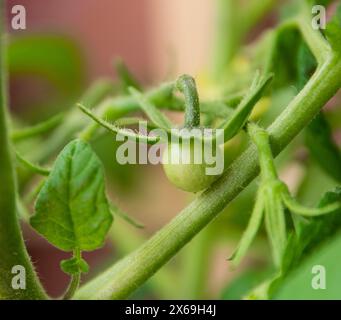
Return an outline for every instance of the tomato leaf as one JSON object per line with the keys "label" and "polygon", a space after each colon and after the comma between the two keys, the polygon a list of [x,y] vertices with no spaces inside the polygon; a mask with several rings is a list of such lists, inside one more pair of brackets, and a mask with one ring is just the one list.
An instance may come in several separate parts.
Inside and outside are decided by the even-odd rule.
{"label": "tomato leaf", "polygon": [[[308,256],[320,245],[324,242],[326,242],[341,229],[341,207],[337,210],[327,215],[312,218],[308,220],[300,220],[298,223],[298,229],[299,231],[297,235],[292,234],[288,242],[284,255],[282,269],[283,276],[300,264],[303,259]],[[327,192],[321,200],[317,208],[322,208],[333,204],[341,200],[341,188],[339,187],[332,192]]]}
{"label": "tomato leaf", "polygon": [[[340,299],[341,297],[340,285],[341,277],[339,270],[338,262],[341,258],[341,234],[340,232],[328,242],[317,248],[299,267],[284,280],[279,291],[275,297],[275,299],[289,299],[293,300],[312,299]],[[323,281],[323,287],[317,290],[317,288],[312,285],[317,281],[320,285]]]}
{"label": "tomato leaf", "polygon": [[306,145],[309,149],[310,153],[314,159],[324,171],[337,181],[341,183],[341,154],[338,147],[334,141],[332,137],[332,132],[328,122],[321,112],[311,123],[306,131],[305,140]]}
{"label": "tomato leaf", "polygon": [[33,228],[47,239],[50,243],[64,251],[82,250],[91,251],[100,247],[104,244],[104,240],[113,220],[105,193],[104,175],[101,162],[93,151],[88,143],[80,140],[74,140],[67,145],[58,157],[53,169],[38,196],[35,206],[35,215],[31,218],[30,222]]}
{"label": "tomato leaf", "polygon": [[[305,261],[311,259],[314,255],[324,244],[328,244],[341,230],[341,207],[339,209],[329,214],[309,219],[302,219],[297,222],[297,233],[292,233],[289,237],[282,259],[280,270],[277,274],[271,276],[270,278],[257,288],[251,291],[250,296],[261,297],[271,297],[276,296],[283,283],[300,269],[305,263]],[[323,208],[341,200],[341,187],[337,187],[333,192],[326,193],[319,203],[318,207]],[[311,276],[311,270],[305,271],[308,272],[308,276]]]}

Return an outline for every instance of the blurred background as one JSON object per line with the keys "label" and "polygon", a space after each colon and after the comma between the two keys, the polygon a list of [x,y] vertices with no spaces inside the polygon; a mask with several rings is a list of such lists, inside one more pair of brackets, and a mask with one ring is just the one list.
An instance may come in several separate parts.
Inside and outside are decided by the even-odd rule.
{"label": "blurred background", "polygon": [[[196,76],[201,96],[214,96],[208,81],[216,46],[221,15],[228,14],[233,18],[234,12],[221,12],[220,0],[71,0],[21,0],[20,4],[26,8],[27,18],[27,30],[10,30],[10,59],[11,109],[18,124],[32,124],[58,113],[72,109],[83,93],[94,81],[100,78],[115,80],[117,75],[113,67],[113,59],[121,58],[143,86],[149,87],[186,73]],[[135,298],[239,298],[245,288],[258,281],[267,273],[269,258],[265,237],[261,235],[240,269],[232,270],[227,259],[232,252],[247,221],[252,206],[256,183],[248,188],[203,232],[136,294]],[[122,256],[130,252],[161,227],[189,203],[193,196],[175,189],[167,180],[160,166],[119,166],[115,161],[115,144],[111,135],[104,135],[93,144],[105,165],[110,196],[118,206],[145,225],[143,230],[136,229],[117,217],[107,247],[85,256],[91,265],[91,273],[84,279],[89,278]],[[227,53],[233,68],[232,78],[249,67],[248,56],[239,52],[240,43],[250,44],[279,20],[282,1],[243,1],[231,0],[232,5],[247,9],[254,14],[247,19],[236,16],[233,21],[233,28],[225,30],[226,36],[236,40]],[[305,148],[298,148],[299,138],[277,162],[281,165],[281,174],[292,190],[300,196],[301,200],[314,199],[336,183],[324,174],[314,162],[309,160]],[[49,293],[56,298],[67,287],[68,277],[59,269],[59,261],[67,256],[54,248],[24,225],[25,235],[30,253],[44,285]],[[278,95],[262,103],[275,112],[268,115],[268,122],[283,108],[297,91],[291,85],[281,88]],[[239,136],[231,144],[226,161],[230,161],[245,148],[245,137]],[[22,192],[27,194],[38,181],[28,181],[23,171],[20,177]],[[12,15],[10,10],[18,1],[7,0],[9,22]],[[319,179],[319,189],[311,188],[308,179]],[[233,290],[233,283],[241,274],[242,278]],[[23,145],[21,150],[29,150],[30,146]],[[180,119],[178,114],[173,114],[174,118]]]}

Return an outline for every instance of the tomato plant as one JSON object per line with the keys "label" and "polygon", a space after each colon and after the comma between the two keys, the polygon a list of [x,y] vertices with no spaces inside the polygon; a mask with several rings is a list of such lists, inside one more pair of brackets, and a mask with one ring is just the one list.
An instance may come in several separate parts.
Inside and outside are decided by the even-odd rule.
{"label": "tomato plant", "polygon": [[[27,223],[53,246],[69,254],[70,258],[60,261],[60,269],[70,277],[70,282],[61,299],[126,299],[148,282],[159,297],[179,298],[174,279],[179,271],[166,263],[175,256],[182,258],[185,298],[204,298],[209,256],[217,233],[228,233],[231,222],[220,218],[233,206],[233,201],[259,175],[257,191],[252,193],[253,211],[240,225],[244,230],[237,246],[226,265],[232,264],[236,267],[253,247],[263,223],[269,248],[264,246],[267,271],[247,273],[223,290],[223,298],[232,297],[256,299],[320,297],[304,285],[310,266],[321,261],[328,267],[335,282],[341,277],[333,269],[340,251],[341,205],[341,159],[339,147],[333,135],[340,125],[339,98],[337,94],[341,86],[341,1],[324,30],[313,29],[311,9],[317,2],[311,0],[297,1],[279,5],[276,1],[252,1],[249,9],[225,0],[217,0],[219,11],[216,52],[206,86],[214,89],[215,99],[208,99],[198,77],[183,75],[149,89],[139,83],[121,60],[115,63],[119,81],[98,81],[89,88],[72,109],[55,115],[33,126],[25,126],[9,112],[8,57],[17,56],[5,38],[4,1],[0,0],[0,269],[0,299],[49,299],[29,256],[20,223]],[[127,230],[119,222],[121,218],[137,228],[143,228],[142,224],[122,211],[109,195],[103,162],[95,150],[94,143],[102,138],[103,133],[153,147],[166,143],[163,155],[163,169],[169,183],[182,190],[195,193],[193,201],[148,240]],[[80,278],[91,269],[83,254],[103,247],[108,235],[129,252],[83,285]],[[304,200],[304,193],[315,200],[308,191],[319,189],[319,181],[311,181],[309,163],[299,155],[302,148],[324,177],[330,178],[335,189],[321,196],[316,206]],[[272,8],[281,12],[277,25],[261,34],[258,39],[247,46],[243,46],[248,34]],[[218,174],[212,176],[206,172],[213,165],[201,152],[197,164],[195,142],[205,150],[207,145],[216,147],[216,158],[230,157],[234,158]],[[279,171],[294,161],[302,166],[306,175],[297,192],[288,186]],[[25,289],[14,287],[12,270],[16,265],[25,269]],[[171,120],[165,111],[181,112],[183,123],[178,124]],[[341,298],[340,292],[333,287],[322,298]],[[47,63],[43,66],[47,74],[56,73],[58,68]],[[142,120],[145,126],[145,133],[133,130]],[[238,155],[231,157],[233,144],[238,144]],[[220,220],[212,232],[210,228],[218,216]],[[46,53],[52,50],[44,38]],[[242,216],[242,205],[235,211]],[[11,59],[12,69],[19,63]],[[329,110],[323,107],[331,100]],[[323,1],[327,7],[333,1]],[[246,24],[239,26],[239,18]],[[280,162],[274,160],[281,153]],[[62,74],[51,78],[59,80]]]}

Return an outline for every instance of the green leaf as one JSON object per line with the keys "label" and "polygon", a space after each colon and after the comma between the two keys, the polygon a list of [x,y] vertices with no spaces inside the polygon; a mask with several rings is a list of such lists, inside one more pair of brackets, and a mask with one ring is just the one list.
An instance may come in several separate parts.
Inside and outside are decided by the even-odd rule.
{"label": "green leaf", "polygon": [[[302,228],[299,237],[301,244],[304,243],[304,248],[303,253],[306,255],[313,251],[314,248],[319,245],[322,241],[326,241],[341,229],[341,207],[339,209],[327,215],[311,219],[309,223],[302,223]],[[327,192],[321,200],[318,206],[320,208],[322,208],[341,201],[341,188],[339,187],[332,192]]]}
{"label": "green leaf", "polygon": [[33,228],[42,235],[51,243],[62,250],[67,251],[80,250],[91,251],[103,246],[106,235],[111,225],[113,220],[105,193],[104,175],[101,162],[93,151],[88,143],[80,140],[74,140],[67,145],[58,157],[53,169],[38,196],[35,206],[35,215],[31,218],[30,222]]}
{"label": "green leaf", "polygon": [[60,264],[62,271],[70,275],[74,275],[82,273],[88,273],[89,271],[89,267],[88,263],[85,260],[81,258],[74,257],[68,260],[62,260]]}
{"label": "green leaf", "polygon": [[161,128],[166,130],[170,129],[174,126],[169,119],[150,102],[142,93],[137,90],[133,88],[129,88],[129,91],[131,95],[135,98],[141,108],[155,125]]}
{"label": "green leaf", "polygon": [[[312,218],[308,220],[302,220],[298,222],[299,224],[298,233],[290,235],[283,255],[281,268],[279,275],[274,278],[268,285],[268,290],[271,295],[276,294],[288,277],[300,269],[307,259],[310,259],[324,244],[328,244],[332,238],[340,232],[341,232],[341,207],[336,211],[326,215]],[[326,193],[320,202],[318,207],[323,208],[341,200],[341,188],[339,187],[335,189],[335,191]],[[308,276],[312,277],[311,270],[308,271]]]}
{"label": "green leaf", "polygon": [[[341,233],[339,232],[336,236],[322,246],[318,248],[284,281],[274,299],[289,299],[293,300],[312,299],[341,299],[341,289],[340,291],[341,276],[339,262],[341,259]],[[325,277],[326,283],[325,289],[314,289],[312,285],[315,277],[316,280],[320,276]],[[317,271],[314,272],[314,268],[318,267]],[[322,267],[324,273],[320,273]]]}
{"label": "green leaf", "polygon": [[[298,265],[302,258],[310,255],[315,249],[317,247],[341,230],[341,208],[339,208],[333,212],[326,215],[312,218],[308,220],[300,220],[299,223],[298,234],[290,236],[284,257],[285,265],[283,269],[286,273],[291,269]],[[327,192],[321,200],[317,208],[324,208],[341,201],[341,188],[339,187],[332,192]]]}
{"label": "green leaf", "polygon": [[341,183],[341,155],[340,151],[338,147],[334,141],[332,135],[332,131],[327,121],[321,112],[311,123],[306,130],[305,141],[306,144],[309,149],[310,153],[313,158],[326,173],[337,181]]}

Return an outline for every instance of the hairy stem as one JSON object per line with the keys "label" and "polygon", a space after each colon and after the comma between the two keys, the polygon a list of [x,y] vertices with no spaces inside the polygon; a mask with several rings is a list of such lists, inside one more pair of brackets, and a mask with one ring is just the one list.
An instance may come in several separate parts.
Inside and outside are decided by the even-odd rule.
{"label": "hairy stem", "polygon": [[38,165],[34,164],[27,160],[17,151],[15,151],[16,159],[17,157],[18,162],[24,166],[33,173],[39,174],[43,176],[47,176],[49,175],[51,170],[49,169],[44,168]]}
{"label": "hairy stem", "polygon": [[72,275],[72,277],[68,288],[65,293],[63,297],[63,300],[71,300],[79,286],[81,278],[81,274],[79,272],[78,274]]}
{"label": "hairy stem", "polygon": [[[81,280],[81,271],[77,272],[79,273],[74,274],[71,276],[71,280],[67,289],[63,296],[63,300],[68,300],[72,299],[80,284]],[[73,257],[79,259],[77,260],[81,260],[82,259],[81,252],[79,249],[75,249],[73,253]]]}
{"label": "hairy stem", "polygon": [[[119,257],[123,257],[132,252],[142,245],[146,241],[146,237],[142,233],[128,225],[124,222],[117,219],[114,224],[110,232],[110,238],[115,248],[118,252]],[[178,275],[177,275],[176,271],[172,265],[168,265],[163,268],[148,281],[148,284],[154,293],[161,299],[176,299],[178,296],[179,290],[177,282]]]}
{"label": "hairy stem", "polygon": [[11,139],[15,142],[35,137],[43,134],[53,129],[62,123],[62,122],[64,118],[64,113],[61,113],[43,122],[31,127],[16,130],[11,133]]}
{"label": "hairy stem", "polygon": [[[12,157],[8,131],[7,104],[7,94],[8,90],[7,81],[7,68],[5,58],[4,18],[4,1],[0,0],[0,147],[0,238],[0,299],[42,299],[47,298],[37,278],[24,244],[17,216],[16,203],[16,183],[13,165],[14,160]],[[12,268],[16,266],[21,266],[25,269],[26,277],[26,289],[17,289],[13,288],[12,280],[15,274],[12,274]]]}
{"label": "hairy stem", "polygon": [[177,84],[177,88],[183,93],[185,100],[185,119],[184,128],[194,128],[200,126],[200,110],[199,99],[195,81],[192,77],[187,75],[183,75],[178,79]]}
{"label": "hairy stem", "polygon": [[[255,178],[259,171],[257,151],[254,145],[251,145],[210,188],[199,196],[167,225],[158,232],[137,250],[114,265],[101,275],[88,283],[76,293],[76,298],[85,299],[119,299],[126,298],[157,271],[223,210],[229,202],[233,199]],[[278,155],[288,144],[314,117],[330,98],[334,96],[341,86],[341,63],[339,55],[331,55],[327,60],[317,71],[302,90],[269,128],[270,139],[274,156]]]}

